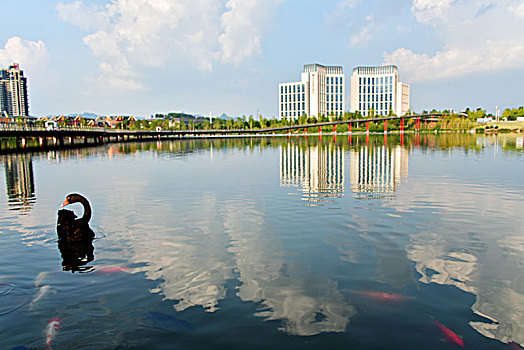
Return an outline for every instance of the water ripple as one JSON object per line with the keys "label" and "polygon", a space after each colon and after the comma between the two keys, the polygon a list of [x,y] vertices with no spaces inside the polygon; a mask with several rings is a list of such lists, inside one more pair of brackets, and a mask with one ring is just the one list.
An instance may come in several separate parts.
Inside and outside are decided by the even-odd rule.
{"label": "water ripple", "polygon": [[23,307],[29,303],[29,297],[27,292],[22,289],[16,287],[16,285],[8,283],[0,283],[0,316],[4,316],[13,312]]}

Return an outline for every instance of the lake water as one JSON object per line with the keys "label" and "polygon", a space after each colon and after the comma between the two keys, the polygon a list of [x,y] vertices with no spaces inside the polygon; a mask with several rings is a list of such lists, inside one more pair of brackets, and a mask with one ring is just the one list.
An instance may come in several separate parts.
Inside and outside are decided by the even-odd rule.
{"label": "lake water", "polygon": [[[203,139],[108,145],[102,147],[0,156],[5,175],[0,196],[0,349],[46,349],[46,327],[53,317],[61,320],[52,345],[53,349],[459,349],[461,340],[469,349],[519,349],[524,343],[524,157],[522,135],[480,136],[465,134],[433,135],[407,135],[399,135],[302,137]],[[56,235],[57,211],[68,193],[84,193],[94,210],[90,226],[97,235],[92,245],[94,260],[75,263],[63,261]],[[68,206],[81,216],[81,204]]]}

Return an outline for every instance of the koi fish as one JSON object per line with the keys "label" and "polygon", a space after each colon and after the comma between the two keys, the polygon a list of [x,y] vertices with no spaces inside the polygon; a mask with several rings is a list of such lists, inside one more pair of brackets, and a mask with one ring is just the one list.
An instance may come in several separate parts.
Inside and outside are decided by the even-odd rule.
{"label": "koi fish", "polygon": [[448,328],[437,321],[433,319],[433,321],[438,327],[444,335],[446,338],[446,340],[450,342],[460,346],[460,347],[464,347],[464,343],[462,339],[454,332]]}
{"label": "koi fish", "polygon": [[391,302],[400,302],[406,300],[408,297],[401,295],[383,292],[365,291],[357,291],[356,293],[363,295],[370,298],[382,301]]}
{"label": "koi fish", "polygon": [[46,277],[47,277],[48,273],[47,271],[43,271],[38,274],[35,280],[35,288],[41,287],[40,286],[41,284]]}
{"label": "koi fish", "polygon": [[47,348],[49,348],[57,333],[60,327],[61,323],[61,319],[59,318],[54,318],[49,321],[49,322],[46,328],[46,342]]}
{"label": "koi fish", "polygon": [[39,290],[37,294],[31,302],[29,308],[30,312],[34,307],[36,303],[49,293],[56,293],[56,291],[52,289],[49,285],[43,285]]}
{"label": "koi fish", "polygon": [[110,273],[119,272],[128,271],[132,269],[125,267],[106,267],[96,271],[98,273],[103,273],[101,274]]}
{"label": "koi fish", "polygon": [[521,350],[523,349],[520,345],[513,341],[509,342],[508,345],[509,345],[511,349],[516,350]]}

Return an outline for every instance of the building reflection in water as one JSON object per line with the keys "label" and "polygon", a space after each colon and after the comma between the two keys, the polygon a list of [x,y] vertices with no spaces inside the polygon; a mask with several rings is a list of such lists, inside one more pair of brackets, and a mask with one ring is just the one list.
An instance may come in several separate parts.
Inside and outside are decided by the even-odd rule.
{"label": "building reflection in water", "polygon": [[344,158],[342,148],[334,144],[309,146],[309,147],[290,143],[286,146],[280,148],[280,181],[282,187],[291,186],[298,186],[302,187],[303,195],[303,199],[308,201],[308,205],[319,205],[318,203],[326,201],[332,198],[340,198],[344,190]]}
{"label": "building reflection in water", "polygon": [[350,181],[354,196],[358,198],[375,197],[393,197],[397,187],[400,181],[407,177],[408,173],[408,151],[400,146],[389,148],[385,146],[379,146],[375,147],[363,147],[358,150],[350,150]]}
{"label": "building reflection in water", "polygon": [[3,157],[5,169],[8,203],[11,210],[20,210],[24,212],[29,211],[36,200],[32,161],[31,155],[27,154],[12,154]]}

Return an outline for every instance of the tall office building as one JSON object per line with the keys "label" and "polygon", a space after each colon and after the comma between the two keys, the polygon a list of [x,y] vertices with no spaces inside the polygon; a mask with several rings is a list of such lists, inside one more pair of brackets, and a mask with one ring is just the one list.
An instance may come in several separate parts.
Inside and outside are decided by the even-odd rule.
{"label": "tall office building", "polygon": [[7,69],[0,69],[0,114],[6,114],[11,117],[25,116],[29,115],[27,92],[27,78],[23,76],[23,71],[19,69],[19,64],[13,64]]}
{"label": "tall office building", "polygon": [[279,84],[279,118],[296,119],[304,114],[308,116],[337,115],[342,115],[345,110],[345,77],[341,66],[325,66],[318,64],[309,64],[304,66],[304,71],[301,75],[301,81],[295,82],[283,83]]}
{"label": "tall office building", "polygon": [[351,87],[350,110],[352,112],[360,111],[363,116],[369,116],[372,109],[375,115],[388,115],[390,111],[399,116],[405,115],[409,111],[410,87],[408,84],[400,82],[399,77],[398,68],[392,64],[387,66],[373,67],[357,67],[353,69],[353,74],[351,78]]}

